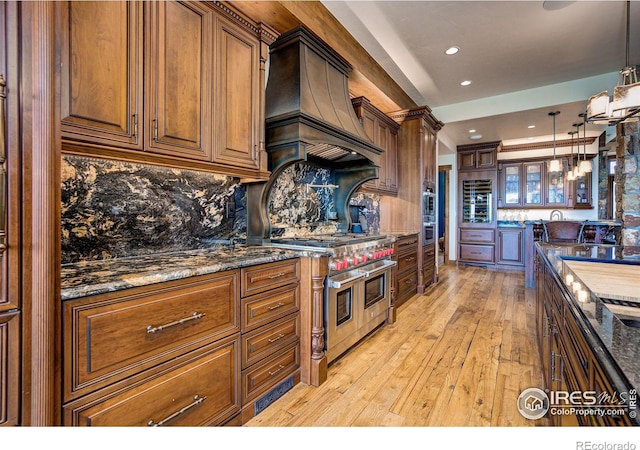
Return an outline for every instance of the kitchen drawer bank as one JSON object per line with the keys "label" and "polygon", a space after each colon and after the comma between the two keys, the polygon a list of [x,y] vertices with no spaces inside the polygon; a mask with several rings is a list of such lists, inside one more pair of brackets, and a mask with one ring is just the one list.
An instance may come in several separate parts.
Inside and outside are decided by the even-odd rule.
{"label": "kitchen drawer bank", "polygon": [[[282,252],[275,249],[237,248],[232,263],[221,257],[227,249],[210,252],[187,252],[191,257],[166,265],[151,257],[141,259],[148,264],[136,265],[139,271],[126,276],[120,265],[119,276],[106,276],[98,289],[106,291],[66,300],[63,304],[64,353],[63,404],[65,425],[142,426],[173,425],[195,426],[200,425],[241,424],[262,410],[272,399],[300,381],[300,344],[301,260],[295,252]],[[131,281],[138,287],[113,289],[124,285],[117,280]],[[211,273],[191,274],[192,265],[201,271],[208,267]],[[175,255],[156,255],[164,263]],[[78,278],[63,278],[63,285]],[[154,279],[149,286],[140,281]],[[183,276],[173,275],[169,272],[181,272]],[[203,264],[208,257],[211,264]]]}

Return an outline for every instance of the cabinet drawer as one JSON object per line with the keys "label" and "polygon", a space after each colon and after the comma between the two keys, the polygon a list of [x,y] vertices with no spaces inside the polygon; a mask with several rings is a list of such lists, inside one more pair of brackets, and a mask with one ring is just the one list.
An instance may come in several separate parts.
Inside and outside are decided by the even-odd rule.
{"label": "cabinet drawer", "polygon": [[460,260],[464,261],[468,261],[492,263],[494,262],[494,246],[486,245],[478,245],[460,244]]}
{"label": "cabinet drawer", "polygon": [[417,267],[417,250],[401,255],[397,256],[398,269],[398,273],[401,274],[408,270],[415,270]]}
{"label": "cabinet drawer", "polygon": [[242,299],[242,332],[247,332],[281,317],[299,310],[299,285],[296,285],[284,287],[270,293],[258,295]]}
{"label": "cabinet drawer", "polygon": [[257,329],[242,336],[242,370],[264,358],[293,343],[299,341],[300,335],[300,323],[299,314],[295,313],[294,314],[279,320],[273,323]]}
{"label": "cabinet drawer", "polygon": [[222,423],[240,410],[240,390],[238,385],[240,356],[239,335],[221,342],[208,345],[178,366],[105,397],[97,398],[93,396],[65,405],[64,410],[65,425],[83,426],[149,426],[154,425],[177,426],[191,426],[212,425]]}
{"label": "cabinet drawer", "polygon": [[419,240],[417,235],[415,236],[404,237],[398,239],[396,244],[397,246],[397,253],[400,254],[407,251],[417,251],[418,242]]}
{"label": "cabinet drawer", "polygon": [[240,330],[239,307],[239,297],[237,291],[238,271],[233,271],[180,286],[119,296],[113,294],[64,303],[65,397],[76,396],[136,373],[200,346],[208,341],[230,335]]}
{"label": "cabinet drawer", "polygon": [[398,292],[397,297],[401,298],[409,292],[416,292],[417,288],[417,282],[418,276],[417,272],[412,272],[402,277],[398,278]]}
{"label": "cabinet drawer", "polygon": [[298,343],[270,357],[242,372],[243,396],[243,405],[262,394],[298,369],[300,365],[300,347]]}
{"label": "cabinet drawer", "polygon": [[20,409],[21,390],[20,383],[20,318],[20,312],[0,313],[0,426],[16,426],[20,424],[20,417],[19,413]]}
{"label": "cabinet drawer", "polygon": [[241,296],[244,297],[267,291],[279,287],[299,282],[300,278],[300,268],[299,259],[293,259],[284,261],[245,268],[241,269]]}
{"label": "cabinet drawer", "polygon": [[470,229],[460,229],[460,242],[466,242],[493,243],[495,242],[495,235],[494,230]]}
{"label": "cabinet drawer", "polygon": [[567,355],[570,361],[570,366],[576,377],[580,388],[588,386],[589,374],[589,355],[591,351],[582,334],[572,314],[568,308],[565,308],[565,332]]}

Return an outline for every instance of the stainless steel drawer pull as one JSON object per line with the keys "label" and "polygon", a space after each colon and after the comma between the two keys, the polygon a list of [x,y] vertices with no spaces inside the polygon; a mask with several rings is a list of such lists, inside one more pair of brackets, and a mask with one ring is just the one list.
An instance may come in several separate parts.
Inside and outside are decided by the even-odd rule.
{"label": "stainless steel drawer pull", "polygon": [[270,371],[268,372],[270,376],[272,376],[276,374],[282,370],[285,366],[284,366],[280,364],[278,365],[278,369],[272,372],[273,371]]}
{"label": "stainless steel drawer pull", "polygon": [[273,279],[281,277],[285,275],[285,272],[278,272],[280,273],[269,275],[268,277],[269,279]]}
{"label": "stainless steel drawer pull", "polygon": [[280,302],[279,302],[275,305],[269,306],[268,309],[270,310],[274,310],[281,307],[285,305],[284,303]]}
{"label": "stainless steel drawer pull", "polygon": [[168,323],[163,325],[155,326],[150,325],[146,327],[147,334],[152,334],[163,330],[163,329],[182,324],[192,320],[199,319],[205,316],[207,314],[203,313],[194,312],[192,316],[175,321]]}
{"label": "stainless steel drawer pull", "polygon": [[200,397],[197,393],[194,397],[194,401],[188,405],[175,412],[157,423],[150,419],[147,425],[153,427],[162,426],[169,421],[178,416],[182,414],[188,410],[198,405],[204,401],[208,397]]}
{"label": "stainless steel drawer pull", "polygon": [[268,342],[271,343],[275,342],[283,338],[286,335],[280,334],[274,338],[270,339],[268,339]]}

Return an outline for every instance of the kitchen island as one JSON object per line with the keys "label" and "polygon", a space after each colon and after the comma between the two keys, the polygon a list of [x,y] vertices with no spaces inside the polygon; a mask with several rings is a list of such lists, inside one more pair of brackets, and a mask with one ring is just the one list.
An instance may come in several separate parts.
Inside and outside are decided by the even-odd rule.
{"label": "kitchen island", "polygon": [[[616,411],[620,415],[598,415],[580,414],[580,411],[594,411],[583,397],[578,413],[552,416],[552,422],[557,424],[604,425],[640,425],[635,398],[640,378],[640,259],[626,255],[623,247],[611,245],[543,243],[539,241],[536,246],[537,309],[538,335],[546,389],[551,391],[594,392],[602,411]],[[623,304],[624,314],[620,312]]]}

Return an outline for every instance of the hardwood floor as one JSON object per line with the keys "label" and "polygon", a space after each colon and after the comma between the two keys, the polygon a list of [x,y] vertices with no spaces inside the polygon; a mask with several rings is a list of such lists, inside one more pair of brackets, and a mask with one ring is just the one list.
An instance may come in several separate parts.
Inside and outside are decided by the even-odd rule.
{"label": "hardwood floor", "polygon": [[379,329],[329,367],[328,380],[318,388],[299,384],[249,422],[245,426],[534,426],[549,425],[546,419],[533,421],[523,418],[517,410],[516,401],[522,390],[529,387],[541,387],[542,379],[535,328],[535,291],[524,289],[524,273],[499,271],[475,267],[457,267],[449,265],[440,267],[439,282],[423,295],[413,297],[398,310],[396,323]]}

